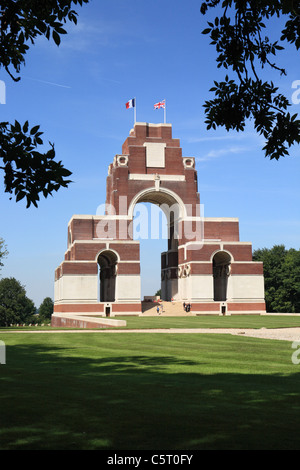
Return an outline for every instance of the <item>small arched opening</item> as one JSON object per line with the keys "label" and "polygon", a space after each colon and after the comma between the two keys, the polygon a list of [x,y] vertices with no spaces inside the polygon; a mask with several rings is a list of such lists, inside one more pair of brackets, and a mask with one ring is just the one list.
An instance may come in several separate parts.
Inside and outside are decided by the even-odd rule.
{"label": "small arched opening", "polygon": [[213,258],[213,266],[214,288],[214,301],[227,301],[227,292],[228,278],[230,274],[231,257],[228,253],[224,251],[220,251],[215,254]]}
{"label": "small arched opening", "polygon": [[105,250],[99,254],[97,261],[100,269],[100,275],[99,273],[100,283],[100,302],[114,302],[116,294],[116,286],[117,264],[118,260],[117,256],[114,252],[109,250]]}

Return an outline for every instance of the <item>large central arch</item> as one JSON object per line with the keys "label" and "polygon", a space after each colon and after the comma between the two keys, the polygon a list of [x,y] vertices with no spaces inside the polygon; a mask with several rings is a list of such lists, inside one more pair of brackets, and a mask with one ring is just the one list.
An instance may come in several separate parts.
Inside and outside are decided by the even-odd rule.
{"label": "large central arch", "polygon": [[137,205],[141,203],[147,203],[154,204],[159,207],[166,216],[168,237],[167,244],[167,249],[161,253],[161,299],[169,302],[172,298],[176,298],[178,294],[178,278],[177,274],[178,268],[178,254],[179,222],[186,217],[186,209],[182,200],[177,194],[170,190],[163,188],[158,189],[148,188],[139,192],[132,200],[128,209],[128,217],[133,219],[134,211]]}
{"label": "large central arch", "polygon": [[147,202],[155,204],[159,206],[164,212],[168,221],[170,214],[169,208],[173,209],[173,212],[176,212],[177,220],[186,218],[186,208],[184,203],[180,197],[175,192],[165,188],[161,188],[157,189],[150,188],[144,189],[137,193],[130,203],[128,210],[128,215],[131,219],[133,217],[134,209],[136,204],[142,202]]}

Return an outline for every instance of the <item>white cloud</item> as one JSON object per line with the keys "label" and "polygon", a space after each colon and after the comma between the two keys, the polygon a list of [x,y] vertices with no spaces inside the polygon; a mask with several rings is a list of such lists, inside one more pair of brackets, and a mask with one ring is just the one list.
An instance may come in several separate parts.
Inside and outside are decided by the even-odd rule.
{"label": "white cloud", "polygon": [[[87,22],[79,16],[77,24],[69,23],[62,25],[68,34],[61,34],[61,42],[59,48],[55,45],[51,38],[50,42],[55,52],[59,51],[60,54],[67,51],[93,53],[103,46],[106,47],[113,47],[119,44],[120,39],[120,35],[128,34],[120,22],[112,20],[106,21],[99,19]],[[48,42],[43,35],[36,38],[35,42],[36,46],[45,47],[49,50],[49,40]]]}
{"label": "white cloud", "polygon": [[233,154],[239,154],[250,150],[249,146],[230,146],[232,147],[228,147],[219,149],[215,149],[211,150],[203,156],[201,157],[197,157],[196,160],[197,162],[201,162],[209,160],[213,158],[217,158],[224,155]]}
{"label": "white cloud", "polygon": [[51,82],[43,80],[30,77],[23,76],[23,78],[35,81],[49,85],[54,86],[65,88],[71,88],[70,86],[57,83],[53,82]]}
{"label": "white cloud", "polygon": [[89,24],[79,21],[77,25],[69,25],[67,28],[68,34],[62,37],[61,47],[65,49],[70,49],[77,52],[86,51],[91,51],[100,46],[106,46],[111,45],[111,39],[118,29],[117,26],[111,23],[104,23],[100,22],[96,24]]}

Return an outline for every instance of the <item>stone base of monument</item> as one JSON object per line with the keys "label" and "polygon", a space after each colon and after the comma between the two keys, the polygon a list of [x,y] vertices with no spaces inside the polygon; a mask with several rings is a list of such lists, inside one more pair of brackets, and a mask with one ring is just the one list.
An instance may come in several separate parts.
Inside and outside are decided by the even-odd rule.
{"label": "stone base of monument", "polygon": [[123,327],[127,325],[126,320],[118,320],[110,318],[103,318],[83,316],[68,314],[53,314],[51,321],[51,326],[58,328],[72,328],[95,329],[100,328]]}

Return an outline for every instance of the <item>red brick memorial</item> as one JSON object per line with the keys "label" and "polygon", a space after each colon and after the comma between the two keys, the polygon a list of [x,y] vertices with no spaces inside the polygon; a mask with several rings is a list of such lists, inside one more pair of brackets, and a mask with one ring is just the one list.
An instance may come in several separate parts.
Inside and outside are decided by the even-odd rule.
{"label": "red brick memorial", "polygon": [[105,210],[105,215],[74,215],[68,225],[68,244],[64,260],[55,271],[55,297],[53,323],[59,324],[59,317],[83,316],[113,317],[117,315],[142,315],[140,268],[140,242],[134,239],[133,228],[134,209],[137,203],[151,203],[159,206],[165,214],[168,222],[168,249],[161,254],[161,296],[162,300],[191,304],[191,313],[223,315],[238,314],[260,314],[265,312],[263,264],[252,260],[252,244],[239,240],[239,222],[237,218],[205,218],[201,212],[194,157],[183,157],[179,139],[173,138],[171,124],[150,124],[137,122],[122,146],[122,153],[115,156],[108,169]]}

